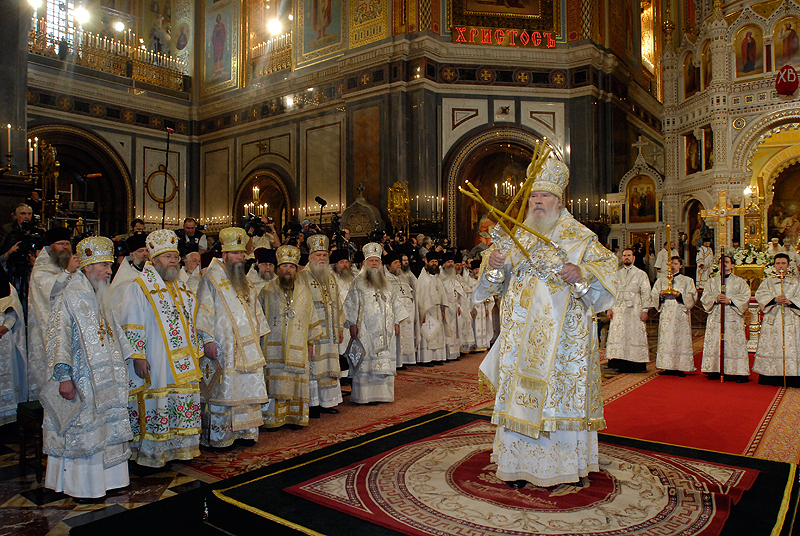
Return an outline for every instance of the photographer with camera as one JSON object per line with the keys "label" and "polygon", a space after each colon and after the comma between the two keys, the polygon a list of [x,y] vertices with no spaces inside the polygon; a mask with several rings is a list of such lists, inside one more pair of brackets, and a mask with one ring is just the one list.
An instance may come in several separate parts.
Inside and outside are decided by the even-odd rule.
{"label": "photographer with camera", "polygon": [[32,267],[36,259],[36,255],[43,245],[44,231],[36,227],[32,219],[32,208],[28,205],[23,203],[17,205],[12,216],[14,221],[2,226],[2,241],[0,241],[0,260],[12,284],[18,292],[27,316],[27,307],[28,285]]}
{"label": "photographer with camera", "polygon": [[196,252],[201,255],[207,252],[208,249],[207,238],[202,232],[197,229],[197,223],[194,218],[188,217],[184,221],[183,228],[175,232],[178,238],[178,246],[179,254],[183,260],[188,253]]}
{"label": "photographer with camera", "polygon": [[276,230],[273,218],[264,216],[257,216],[250,214],[243,223],[247,234],[250,237],[246,245],[246,260],[251,260],[255,258],[254,251],[259,248],[276,249],[281,245],[279,233]]}

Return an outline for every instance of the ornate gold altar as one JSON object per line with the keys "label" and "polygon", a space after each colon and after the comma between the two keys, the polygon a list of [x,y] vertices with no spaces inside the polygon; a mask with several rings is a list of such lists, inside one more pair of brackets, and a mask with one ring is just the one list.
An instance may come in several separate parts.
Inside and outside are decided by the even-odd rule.
{"label": "ornate gold altar", "polygon": [[410,210],[410,199],[408,189],[400,181],[394,183],[389,189],[388,194],[388,211],[390,222],[395,233],[401,231],[408,233]]}

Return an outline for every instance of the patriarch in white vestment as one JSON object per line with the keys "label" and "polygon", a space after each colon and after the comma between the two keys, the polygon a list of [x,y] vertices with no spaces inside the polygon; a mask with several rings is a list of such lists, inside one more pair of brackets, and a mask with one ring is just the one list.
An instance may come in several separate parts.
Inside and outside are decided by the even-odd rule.
{"label": "patriarch in white vestment", "polygon": [[386,402],[394,402],[394,377],[396,373],[396,356],[397,348],[396,337],[400,331],[399,323],[409,316],[401,302],[395,295],[387,278],[381,261],[382,251],[381,245],[373,242],[365,245],[362,249],[365,259],[363,268],[353,283],[344,304],[344,309],[351,338],[358,338],[362,345],[364,351],[359,362],[351,364],[352,389],[351,394],[352,402],[360,404]]}
{"label": "patriarch in white vestment", "polygon": [[127,461],[131,454],[128,443],[132,438],[127,409],[127,373],[119,344],[119,334],[113,325],[112,313],[107,296],[113,258],[113,242],[101,236],[83,239],[77,246],[81,271],[69,275],[64,288],[54,301],[47,332],[48,380],[41,389],[40,400],[44,408],[43,436],[44,453],[48,454],[45,487],[78,498],[96,498],[104,496],[108,490],[127,486],[129,482]]}
{"label": "patriarch in white vestment", "polygon": [[[561,246],[567,256],[561,271],[542,269],[539,263],[556,255],[553,246],[521,228],[515,232],[524,252],[515,244],[507,256],[494,248],[484,260],[486,265],[473,295],[473,301],[480,301],[491,295],[502,295],[500,334],[480,366],[479,383],[497,393],[491,421],[497,428],[491,460],[497,464],[496,476],[516,489],[531,483],[537,486],[549,486],[580,481],[599,468],[597,431],[605,427],[601,389],[601,371],[594,313],[614,305],[617,258],[599,243],[596,235],[573,218],[563,205],[563,196],[569,177],[568,167],[556,159],[548,159],[530,186],[525,224]],[[530,177],[536,168],[533,162],[527,170]]]}
{"label": "patriarch in white vestment", "polygon": [[266,361],[265,375],[270,401],[262,406],[263,425],[270,431],[285,425],[293,430],[308,425],[310,396],[309,389],[310,360],[313,356],[313,341],[324,334],[314,307],[313,298],[309,287],[298,281],[298,265],[301,253],[297,247],[285,244],[276,250],[276,277],[259,293],[259,301],[270,326],[270,333],[261,339],[262,348]]}
{"label": "patriarch in white vestment", "polygon": [[445,309],[449,307],[444,288],[440,276],[439,261],[441,257],[437,252],[431,250],[426,254],[424,267],[417,281],[416,297],[420,326],[420,339],[417,356],[418,363],[424,366],[432,366],[436,364],[443,364],[447,359],[447,354],[445,330]]}
{"label": "patriarch in white vestment", "polygon": [[665,292],[668,287],[668,281],[666,277],[660,278],[654,283],[651,293],[651,303],[660,313],[658,321],[659,327],[659,333],[657,349],[656,368],[661,370],[663,374],[668,375],[685,376],[685,372],[695,370],[692,342],[691,319],[691,310],[697,299],[697,289],[691,278],[681,274],[682,260],[676,256],[671,259],[671,268],[673,275],[672,285],[673,289],[672,293]]}
{"label": "patriarch in white vestment", "polygon": [[[701,304],[708,313],[704,342],[702,365],[702,372],[708,374],[709,380],[719,379],[720,371],[721,308],[725,307],[724,342],[724,376],[739,383],[747,383],[750,371],[744,320],[744,314],[748,309],[751,293],[748,283],[740,277],[732,273],[732,258],[724,255],[720,273],[710,278],[701,298]],[[724,277],[725,287],[723,294],[721,286]]]}
{"label": "patriarch in white vestment", "polygon": [[129,383],[129,415],[134,438],[131,446],[133,459],[140,465],[151,467],[162,467],[172,460],[189,460],[199,455],[199,439],[201,431],[200,378],[199,359],[203,351],[195,326],[197,311],[197,297],[180,278],[178,237],[171,229],[161,229],[147,235],[147,245],[151,261],[146,262],[140,275],[120,292],[121,300],[113,304],[115,321],[122,331],[121,341],[122,351],[127,363]]}
{"label": "patriarch in white vestment", "polygon": [[610,323],[606,347],[606,357],[609,367],[616,369],[620,372],[645,372],[650,359],[645,324],[650,306],[650,285],[648,276],[644,271],[634,266],[634,254],[632,248],[625,248],[622,253],[622,267],[617,272],[616,301],[613,307],[607,311]]}
{"label": "patriarch in white vestment", "polygon": [[321,413],[336,414],[340,413],[335,407],[343,401],[340,384],[341,370],[339,360],[339,345],[342,341],[345,318],[336,281],[329,267],[328,247],[329,241],[328,237],[322,234],[315,234],[308,237],[307,242],[309,252],[308,263],[298,275],[298,284],[305,284],[310,289],[313,300],[314,310],[323,333],[313,341],[313,350],[309,364],[309,417],[318,419]]}
{"label": "patriarch in white vestment", "polygon": [[40,388],[47,380],[47,358],[45,348],[46,343],[45,336],[50,316],[52,300],[59,294],[70,275],[76,273],[79,267],[78,256],[73,254],[71,239],[71,232],[66,228],[58,227],[45,232],[45,246],[36,259],[31,274],[28,299],[27,354],[28,387],[27,400],[37,400]]}
{"label": "patriarch in white vestment", "polygon": [[775,257],[774,267],[776,274],[784,274],[783,279],[777,275],[765,278],[758,287],[755,297],[764,313],[758,345],[752,370],[759,374],[759,384],[783,386],[783,379],[785,374],[787,386],[800,387],[800,280],[795,273],[790,270],[790,257],[784,253],[777,253]]}
{"label": "patriarch in white vestment", "polygon": [[382,261],[386,269],[386,276],[393,289],[394,294],[408,313],[408,317],[399,322],[399,333],[396,338],[397,346],[397,356],[396,367],[400,370],[404,370],[407,366],[416,364],[417,334],[417,321],[416,307],[414,299],[414,292],[409,280],[403,272],[400,258],[395,252],[384,255]]}
{"label": "patriarch in white vestment", "polygon": [[203,376],[201,382],[201,395],[203,415],[201,445],[219,448],[228,447],[238,440],[247,445],[253,444],[258,437],[258,429],[263,421],[261,408],[268,400],[263,370],[265,362],[260,343],[269,330],[254,289],[247,280],[244,268],[245,246],[248,237],[243,229],[236,227],[222,229],[219,236],[222,246],[222,259],[216,258],[212,260],[201,282],[197,296],[199,305],[196,321],[196,327],[204,344],[204,355],[199,362]]}

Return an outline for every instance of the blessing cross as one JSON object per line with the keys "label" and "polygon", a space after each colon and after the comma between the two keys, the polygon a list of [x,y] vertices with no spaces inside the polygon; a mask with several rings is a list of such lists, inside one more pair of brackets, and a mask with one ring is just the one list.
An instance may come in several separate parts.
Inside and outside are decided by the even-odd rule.
{"label": "blessing cross", "polygon": [[[727,201],[727,191],[720,191],[718,195],[718,203],[711,211],[701,210],[699,215],[704,218],[710,216],[718,222],[718,245],[723,248],[727,247],[727,222],[734,216],[741,216],[745,215],[745,210],[741,208],[734,209]],[[720,251],[719,246],[717,251]]]}

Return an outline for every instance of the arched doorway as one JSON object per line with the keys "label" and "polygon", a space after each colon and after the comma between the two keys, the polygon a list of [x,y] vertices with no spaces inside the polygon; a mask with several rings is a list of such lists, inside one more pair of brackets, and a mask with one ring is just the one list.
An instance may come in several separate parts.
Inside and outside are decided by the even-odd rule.
{"label": "arched doorway", "polygon": [[[504,128],[483,132],[466,141],[454,150],[445,168],[447,199],[447,233],[452,242],[458,240],[457,246],[470,249],[478,242],[478,233],[494,223],[487,218],[486,210],[476,202],[459,193],[457,189],[468,181],[477,187],[482,197],[495,206],[505,208],[505,204],[525,180],[527,167],[530,163],[535,144],[542,139],[522,129]],[[561,159],[561,153],[550,145],[553,155]]]}
{"label": "arched doorway", "polygon": [[[291,197],[283,178],[275,171],[271,169],[260,169],[252,172],[246,177],[239,187],[236,194],[232,213],[236,222],[242,217],[247,215],[245,211],[245,204],[252,203],[257,207],[251,212],[273,218],[276,228],[280,230],[283,226],[294,213]],[[254,187],[258,187],[256,199],[254,199]]]}
{"label": "arched doorway", "polygon": [[[28,137],[36,137],[55,147],[59,166],[58,190],[62,192],[72,190],[72,200],[94,202],[94,210],[86,213],[87,219],[94,218],[99,219],[99,234],[105,236],[113,236],[128,229],[130,221],[133,217],[133,199],[132,178],[129,170],[117,152],[103,139],[85,130],[70,125],[36,125],[28,130]],[[73,211],[63,203],[60,208],[82,217],[83,211]],[[87,179],[85,176],[100,173],[100,177]],[[65,202],[69,200],[69,195],[60,199]]]}

